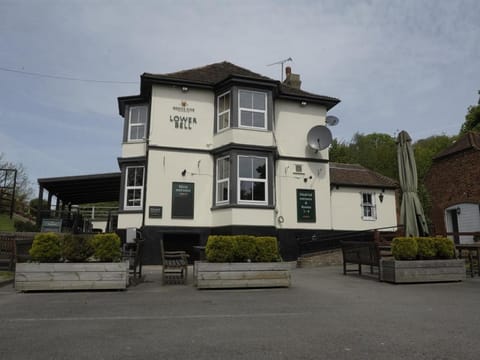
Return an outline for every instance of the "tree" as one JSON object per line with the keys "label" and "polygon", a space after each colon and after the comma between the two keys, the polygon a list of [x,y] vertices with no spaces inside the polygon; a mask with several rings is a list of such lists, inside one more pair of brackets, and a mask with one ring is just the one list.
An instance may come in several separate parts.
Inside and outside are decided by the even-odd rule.
{"label": "tree", "polygon": [[396,179],[397,175],[396,145],[395,138],[388,134],[376,133],[369,134],[355,133],[350,143],[340,142],[334,138],[330,151],[330,160],[343,163],[354,163],[358,164],[389,177]]}
{"label": "tree", "polygon": [[21,163],[16,164],[5,159],[5,155],[2,153],[0,153],[0,168],[5,169],[16,169],[17,171],[16,181],[15,198],[15,211],[23,213],[27,212],[28,206],[28,202],[29,198],[31,198],[33,191],[30,184],[26,170]]}
{"label": "tree", "polygon": [[[469,131],[473,131],[480,132],[480,98],[477,106],[470,106],[467,113],[465,117],[465,121],[461,127],[459,135],[463,135]],[[480,90],[479,93],[480,95]]]}

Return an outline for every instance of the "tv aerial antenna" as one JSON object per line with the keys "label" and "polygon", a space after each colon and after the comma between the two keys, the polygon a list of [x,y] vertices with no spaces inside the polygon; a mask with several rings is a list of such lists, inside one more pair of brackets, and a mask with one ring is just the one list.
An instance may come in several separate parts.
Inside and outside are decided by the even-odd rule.
{"label": "tv aerial antenna", "polygon": [[283,83],[284,66],[285,63],[289,61],[293,61],[293,60],[290,56],[289,58],[282,60],[269,64],[267,64],[267,66],[271,66],[281,64],[281,80]]}

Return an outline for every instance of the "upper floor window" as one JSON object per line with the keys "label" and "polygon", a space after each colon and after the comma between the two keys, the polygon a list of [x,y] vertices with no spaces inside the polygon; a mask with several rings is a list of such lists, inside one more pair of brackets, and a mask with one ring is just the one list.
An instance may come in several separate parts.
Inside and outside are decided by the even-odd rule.
{"label": "upper floor window", "polygon": [[128,141],[143,140],[146,134],[146,129],[148,109],[146,105],[140,106],[133,106],[129,108],[129,118],[128,137]]}
{"label": "upper floor window", "polygon": [[229,203],[230,174],[230,157],[229,156],[217,159],[216,182],[216,203],[220,204]]}
{"label": "upper floor window", "polygon": [[267,197],[267,157],[248,156],[238,155],[238,203],[249,203],[266,204],[268,200]]}
{"label": "upper floor window", "polygon": [[137,209],[142,207],[143,194],[144,182],[144,166],[133,166],[126,168],[126,175],[125,198],[125,209]]}
{"label": "upper floor window", "polygon": [[263,92],[259,92],[246,90],[239,90],[239,126],[242,127],[265,129],[267,128],[267,94]]}
{"label": "upper floor window", "polygon": [[218,131],[225,129],[230,127],[230,92],[220,95],[217,99],[217,113],[218,111],[217,120],[217,127]]}
{"label": "upper floor window", "polygon": [[376,220],[376,211],[374,194],[369,192],[363,192],[365,193],[361,193],[362,199],[361,208],[362,206],[362,219],[367,220]]}

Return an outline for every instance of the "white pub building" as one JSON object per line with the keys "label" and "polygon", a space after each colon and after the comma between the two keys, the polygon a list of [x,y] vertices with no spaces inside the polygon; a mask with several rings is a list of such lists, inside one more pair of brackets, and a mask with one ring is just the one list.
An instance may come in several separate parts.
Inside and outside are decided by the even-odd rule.
{"label": "white pub building", "polygon": [[316,148],[307,142],[307,134],[314,128],[325,125],[327,112],[339,103],[339,99],[310,93],[300,89],[300,79],[287,68],[286,80],[282,83],[227,62],[223,62],[163,75],[144,73],[141,77],[139,95],[119,97],[119,113],[124,119],[122,153],[118,161],[121,171],[120,209],[118,217],[118,229],[142,228],[145,241],[145,263],[158,263],[160,256],[159,241],[162,237],[167,248],[192,250],[194,245],[204,245],[209,234],[244,234],[277,236],[284,260],[295,260],[299,253],[299,241],[313,237],[318,239],[340,233],[397,226],[395,190],[397,186],[394,181],[357,165],[329,163],[328,146]]}

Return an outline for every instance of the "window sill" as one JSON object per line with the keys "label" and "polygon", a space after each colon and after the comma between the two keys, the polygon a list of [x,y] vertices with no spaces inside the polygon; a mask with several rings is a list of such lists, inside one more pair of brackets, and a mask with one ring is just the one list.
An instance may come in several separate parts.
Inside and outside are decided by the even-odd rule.
{"label": "window sill", "polygon": [[118,214],[141,214],[143,213],[143,209],[123,209],[118,211]]}
{"label": "window sill", "polygon": [[211,211],[217,210],[235,208],[257,209],[275,209],[275,205],[260,205],[240,204],[225,204],[223,205],[215,205],[211,207]]}

